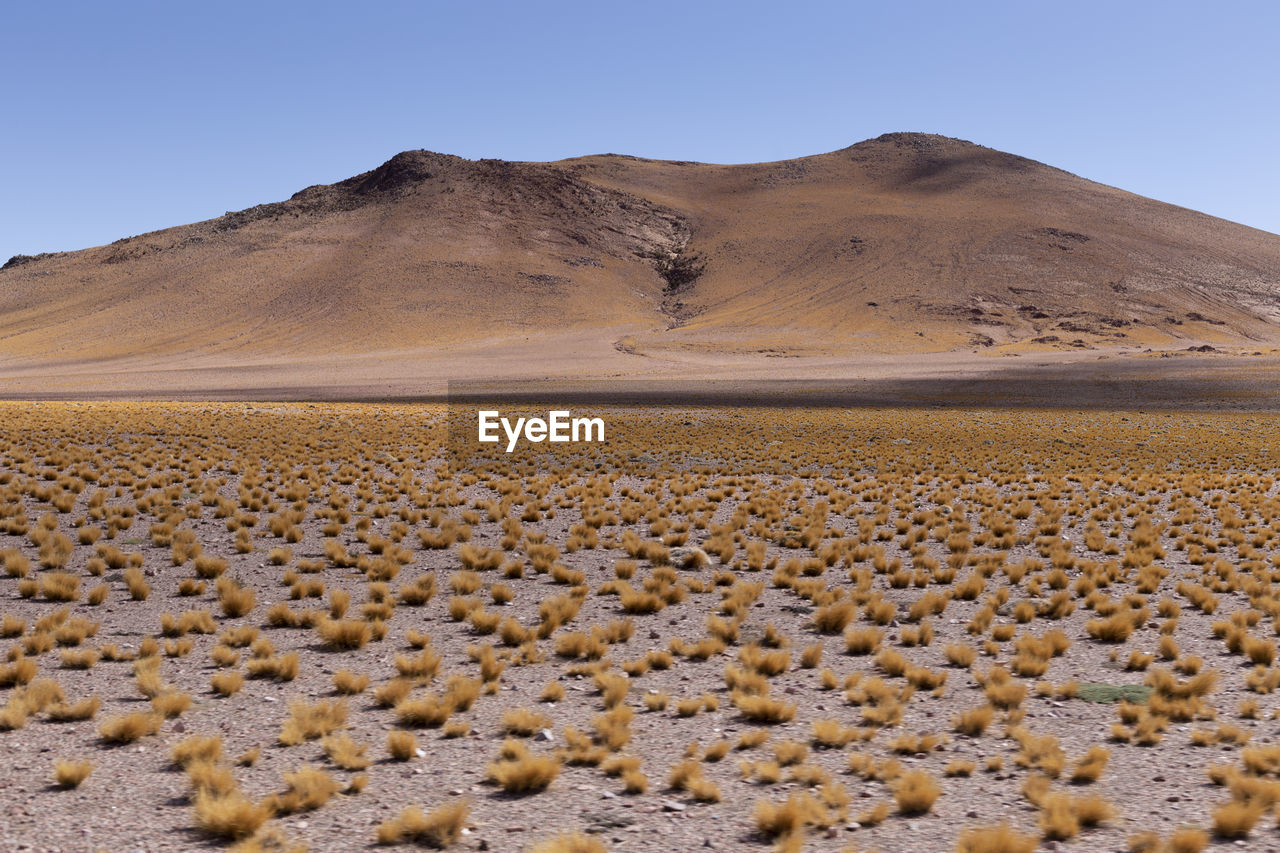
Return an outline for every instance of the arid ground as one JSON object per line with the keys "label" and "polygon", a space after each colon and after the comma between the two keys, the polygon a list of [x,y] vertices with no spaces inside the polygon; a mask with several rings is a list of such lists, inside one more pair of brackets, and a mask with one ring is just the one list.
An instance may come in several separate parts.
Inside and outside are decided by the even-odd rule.
{"label": "arid ground", "polygon": [[408,399],[438,394],[449,379],[810,378],[869,380],[998,373],[1041,361],[1053,366],[1184,357],[1275,361],[1280,340],[1280,237],[1109,187],[1023,157],[931,134],[895,132],[824,154],[773,163],[730,165],[658,161],[608,154],[542,164],[476,160],[411,150],[348,180],[302,189],[290,198],[92,248],[13,257],[0,267],[0,396],[282,399]]}
{"label": "arid ground", "polygon": [[1,833],[6,849],[54,850],[363,849],[386,843],[468,850],[757,850],[1198,850],[1213,844],[1279,849],[1280,746],[1275,737],[1280,561],[1280,420],[1250,397],[1227,411],[934,407],[605,407],[608,442],[475,457],[444,428],[459,404],[0,403],[0,626],[8,651],[0,667]]}

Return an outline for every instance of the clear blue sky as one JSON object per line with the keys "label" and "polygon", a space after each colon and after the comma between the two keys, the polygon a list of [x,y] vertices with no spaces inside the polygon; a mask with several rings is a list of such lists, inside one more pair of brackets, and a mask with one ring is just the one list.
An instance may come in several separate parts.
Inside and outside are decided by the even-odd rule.
{"label": "clear blue sky", "polygon": [[1280,3],[1020,2],[652,2],[366,2],[47,2],[6,2],[0,12],[0,255],[80,248],[289,196],[306,185],[331,182],[374,167],[401,149],[424,148],[471,157],[540,160],[603,152],[718,162],[773,160],[829,151],[891,130],[934,131],[1038,159],[1088,178],[1280,233]]}

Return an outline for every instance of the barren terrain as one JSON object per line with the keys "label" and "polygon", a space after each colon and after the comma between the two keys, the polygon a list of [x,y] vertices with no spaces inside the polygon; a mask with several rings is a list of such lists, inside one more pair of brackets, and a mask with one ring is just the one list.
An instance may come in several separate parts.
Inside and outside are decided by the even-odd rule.
{"label": "barren terrain", "polygon": [[1221,362],[1275,357],[1280,338],[1280,237],[1101,185],[1028,159],[940,135],[892,133],[829,153],[775,163],[718,165],[600,155],[547,163],[475,161],[424,151],[402,152],[370,172],[206,221],[121,239],[108,246],[15,257],[0,268],[0,395],[263,397],[410,398],[433,394],[450,378],[807,377],[866,379],[998,372],[1033,359],[1060,365],[1101,357],[1111,362],[1205,351]]}
{"label": "barren terrain", "polygon": [[1252,850],[1279,848],[1274,809],[1280,798],[1276,663],[1280,421],[1270,412],[1068,411],[1033,408],[643,407],[606,409],[609,443],[477,459],[444,426],[462,405],[11,403],[0,406],[0,622],[9,650],[0,668],[1,836],[13,850],[191,850],[240,844],[345,851],[388,843],[521,851],[562,835],[552,850],[1031,850],[1194,850],[1244,839]]}

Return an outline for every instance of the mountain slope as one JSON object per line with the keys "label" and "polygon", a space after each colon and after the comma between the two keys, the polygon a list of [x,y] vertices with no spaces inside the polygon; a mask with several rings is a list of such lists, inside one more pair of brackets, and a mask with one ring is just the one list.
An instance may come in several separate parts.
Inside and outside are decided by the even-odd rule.
{"label": "mountain slope", "polygon": [[594,181],[661,199],[688,214],[694,234],[689,249],[706,259],[706,272],[681,298],[687,330],[666,338],[691,341],[723,330],[770,332],[781,342],[815,336],[822,347],[876,350],[893,347],[942,349],[1054,338],[1042,344],[1177,346],[1181,340],[1245,345],[1275,341],[1280,320],[1280,237],[1093,183],[1029,160],[943,137],[893,133],[831,154],[775,164],[727,167],[687,167],[585,158],[576,167]]}
{"label": "mountain slope", "polygon": [[467,371],[477,375],[604,374],[663,369],[697,376],[709,362],[789,356],[840,361],[887,353],[1068,351],[1271,347],[1280,341],[1280,237],[1086,181],[1043,164],[957,140],[922,134],[889,134],[836,152],[778,163],[724,166],[601,155],[551,163],[473,161],[421,151],[400,153],[379,168],[333,185],[307,188],[290,199],[81,251],[11,259],[0,272],[0,365],[10,377],[61,376],[60,385],[128,388],[211,382],[240,373],[236,383],[306,384],[329,372],[350,384],[418,373],[435,381],[453,375],[449,360],[470,352]]}

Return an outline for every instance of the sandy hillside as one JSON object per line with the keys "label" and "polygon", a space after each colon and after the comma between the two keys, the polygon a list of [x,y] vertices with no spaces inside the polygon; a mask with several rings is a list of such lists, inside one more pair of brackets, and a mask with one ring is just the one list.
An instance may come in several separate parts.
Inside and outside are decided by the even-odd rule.
{"label": "sandy hillside", "polygon": [[0,391],[7,394],[140,392],[187,393],[354,387],[401,396],[432,392],[448,378],[499,376],[870,376],[950,369],[958,353],[987,371],[994,356],[1049,356],[1054,361],[1209,347],[1228,353],[1271,353],[1280,338],[1280,237],[1097,184],[1042,164],[963,141],[924,134],[890,134],[830,153],[777,163],[726,166],[602,155],[549,163],[474,161],[422,151],[403,152],[369,172],[332,185],[305,188],[290,199],[81,251],[10,258],[0,274]]}

